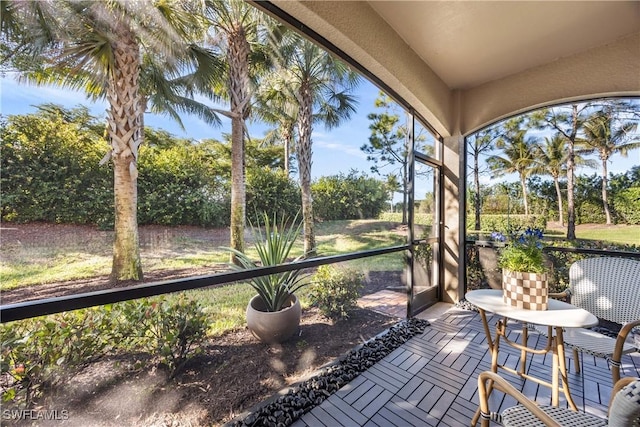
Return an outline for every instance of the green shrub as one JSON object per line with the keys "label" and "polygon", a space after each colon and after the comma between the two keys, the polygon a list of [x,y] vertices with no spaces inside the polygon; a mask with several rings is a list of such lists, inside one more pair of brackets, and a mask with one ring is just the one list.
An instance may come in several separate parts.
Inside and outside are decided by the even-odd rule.
{"label": "green shrub", "polygon": [[593,223],[602,224],[606,222],[606,219],[602,202],[597,203],[590,201],[585,201],[576,206],[576,218],[577,216],[576,224],[586,224]]}
{"label": "green shrub", "polygon": [[362,219],[377,218],[386,206],[388,196],[384,182],[368,177],[363,174],[359,175],[357,171],[353,170],[347,175],[342,174],[331,176],[323,176],[312,184],[312,193],[314,201],[314,216],[319,220],[325,221],[351,219]]}
{"label": "green shrub", "polygon": [[311,301],[317,306],[324,315],[332,319],[348,317],[348,312],[355,307],[362,287],[363,274],[354,270],[342,269],[327,265],[319,267],[312,279],[313,287],[310,296]]}
{"label": "green shrub", "polygon": [[147,352],[159,357],[159,361],[169,367],[172,376],[178,371],[189,358],[200,351],[199,345],[205,337],[207,326],[207,318],[198,302],[181,296],[162,299],[146,299],[67,312],[9,323],[0,325],[1,354],[0,371],[0,382],[3,402],[10,402],[19,407],[27,408],[49,388],[58,384],[84,366],[108,354],[125,351]]}
{"label": "green shrub", "polygon": [[618,221],[630,225],[640,225],[640,187],[631,187],[620,192],[614,196],[614,208]]}
{"label": "green shrub", "polygon": [[[377,219],[383,221],[401,223],[402,221],[402,212],[383,212],[378,215]],[[415,213],[414,218],[414,223],[422,225],[431,225],[433,222],[433,214],[429,213]]]}
{"label": "green shrub", "polygon": [[77,369],[113,350],[117,343],[111,334],[114,329],[114,320],[111,314],[111,305],[63,313],[0,325],[0,336],[2,343],[2,360],[0,366],[2,377],[3,401],[13,401],[24,407],[28,406],[43,393],[46,388],[54,385]]}
{"label": "green shrub", "polygon": [[282,170],[273,170],[267,167],[256,169],[251,169],[247,171],[247,186],[246,203],[247,207],[246,211],[249,222],[254,223],[258,223],[262,221],[261,213],[268,212],[271,214],[275,214],[277,218],[293,218],[301,209],[301,201],[300,190],[297,184]]}
{"label": "green shrub", "polygon": [[[499,232],[505,234],[510,234],[515,232],[522,231],[528,228],[534,228],[542,230],[546,229],[546,219],[544,215],[507,215],[498,214],[494,215],[481,215],[481,231],[485,233]],[[467,218],[467,224],[473,224],[474,220],[471,218]]]}
{"label": "green shrub", "polygon": [[159,357],[161,363],[168,367],[171,377],[183,366],[186,361],[201,351],[200,345],[205,337],[208,324],[207,317],[198,301],[189,299],[182,295],[176,297],[162,297],[128,301],[121,304],[120,310],[123,316],[120,334],[123,343],[131,348],[147,352]]}

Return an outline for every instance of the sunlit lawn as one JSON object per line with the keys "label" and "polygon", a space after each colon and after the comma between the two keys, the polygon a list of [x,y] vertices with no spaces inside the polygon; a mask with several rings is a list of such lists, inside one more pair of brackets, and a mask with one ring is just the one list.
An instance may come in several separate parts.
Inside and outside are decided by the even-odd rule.
{"label": "sunlit lawn", "polygon": [[578,228],[576,231],[576,237],[580,239],[601,241],[622,244],[640,245],[640,225],[626,225],[606,226],[604,225],[597,228]]}
{"label": "sunlit lawn", "polygon": [[[631,245],[640,245],[640,225],[609,225],[587,224],[576,226],[576,238],[580,240],[590,240],[602,242]],[[566,236],[566,228],[560,228],[548,229],[544,232],[546,236],[562,239]]]}
{"label": "sunlit lawn", "polygon": [[[61,244],[54,241],[47,242],[38,247],[17,245],[11,248],[3,247],[0,262],[0,290],[7,290],[19,287],[109,275],[111,267],[111,246],[107,240],[102,244],[94,242],[88,247],[74,242],[73,235]],[[319,223],[316,228],[319,255],[332,255],[402,244],[405,238],[391,230],[396,226],[389,222],[373,220],[355,220]],[[146,245],[140,250],[144,272],[218,266],[226,267],[229,254],[220,248],[203,241],[193,240],[180,236],[168,240],[157,246]],[[374,269],[388,268],[393,269],[402,268],[402,258],[387,255],[349,263],[353,268]],[[291,254],[295,257],[303,254],[303,239],[299,238]],[[252,244],[248,241],[246,252],[251,258],[258,259]]]}
{"label": "sunlit lawn", "polygon": [[[41,247],[21,247],[3,248],[0,263],[0,289],[5,290],[25,286],[108,275],[111,267],[111,247],[107,242],[86,247],[73,243],[73,239],[65,239],[63,244],[53,242]],[[406,238],[403,231],[396,230],[398,223],[375,220],[353,220],[349,221],[333,221],[316,224],[316,236],[319,256],[328,256],[405,244]],[[228,260],[228,253],[205,242],[177,237],[158,246],[144,246],[141,251],[144,271],[172,270],[225,265]],[[640,225],[593,226],[577,226],[576,233],[578,238],[616,243],[640,245]],[[393,253],[385,255],[349,261],[349,267],[365,271],[400,270],[404,267],[402,253]],[[303,251],[302,238],[299,238],[292,252],[292,256],[300,256]],[[547,235],[562,238],[564,230],[548,230]],[[248,242],[247,253],[254,258],[258,258],[252,245]]]}

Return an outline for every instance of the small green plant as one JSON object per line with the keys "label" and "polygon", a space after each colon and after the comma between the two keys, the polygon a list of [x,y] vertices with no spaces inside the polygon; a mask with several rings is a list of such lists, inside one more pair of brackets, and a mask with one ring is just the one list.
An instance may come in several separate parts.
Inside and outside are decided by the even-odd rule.
{"label": "small green plant", "polygon": [[317,306],[324,315],[332,319],[348,317],[348,312],[355,307],[362,287],[363,274],[354,270],[341,269],[331,266],[324,266],[319,267],[312,280],[314,284],[310,297],[311,301]]}
{"label": "small green plant", "polygon": [[0,386],[3,402],[11,402],[19,407],[28,408],[49,388],[55,386],[81,368],[108,354],[124,351],[144,351],[158,356],[161,363],[167,365],[172,376],[180,369],[186,361],[200,350],[199,345],[204,339],[208,324],[208,318],[197,301],[181,296],[176,298],[158,299],[147,299],[66,312],[0,325],[1,354],[0,367]]}
{"label": "small green plant", "polygon": [[114,349],[114,343],[111,332],[114,328],[110,305],[100,307],[62,313],[4,324],[0,325],[1,353],[2,358],[0,363],[2,398],[4,402],[12,401],[20,406],[29,407],[47,388],[56,384],[67,375]]}
{"label": "small green plant", "polygon": [[[287,227],[287,221],[285,217],[278,224],[275,214],[272,222],[266,212],[263,216],[264,224],[264,236],[260,230],[260,224],[256,227],[252,227],[252,231],[255,242],[255,247],[260,259],[260,265],[255,262],[245,254],[232,248],[222,248],[233,253],[240,265],[231,264],[232,268],[237,270],[254,269],[260,266],[275,266],[287,262],[292,248],[301,230],[302,223],[296,224],[298,216],[294,217],[291,226]],[[250,279],[249,283],[262,299],[269,312],[276,312],[281,310],[291,294],[307,284],[303,280],[307,277],[298,270],[291,270],[286,272],[257,277]],[[301,260],[302,255],[292,260],[294,262]]]}
{"label": "small green plant", "polygon": [[176,298],[160,298],[136,300],[123,303],[121,309],[124,316],[123,322],[125,330],[133,331],[127,338],[123,332],[123,341],[128,343],[138,350],[146,351],[159,357],[161,363],[168,367],[171,376],[178,372],[185,362],[201,351],[199,344],[205,339],[209,319],[198,302],[181,295]]}
{"label": "small green plant", "polygon": [[[524,272],[543,273],[547,270],[542,250],[543,247],[542,242],[543,234],[540,229],[527,228],[524,232],[512,234],[510,241],[499,253],[498,263],[501,268],[516,272]],[[491,237],[495,240],[503,242],[507,240],[505,236],[498,232],[494,232]]]}

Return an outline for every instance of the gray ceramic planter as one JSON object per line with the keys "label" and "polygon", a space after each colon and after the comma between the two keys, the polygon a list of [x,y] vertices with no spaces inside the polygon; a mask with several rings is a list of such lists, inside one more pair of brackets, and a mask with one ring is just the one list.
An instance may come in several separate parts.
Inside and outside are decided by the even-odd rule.
{"label": "gray ceramic planter", "polygon": [[297,332],[300,323],[301,313],[301,307],[298,298],[294,295],[290,296],[291,301],[290,305],[277,312],[267,312],[264,303],[260,296],[256,295],[250,301],[247,307],[246,317],[249,330],[262,342],[271,344],[285,341]]}

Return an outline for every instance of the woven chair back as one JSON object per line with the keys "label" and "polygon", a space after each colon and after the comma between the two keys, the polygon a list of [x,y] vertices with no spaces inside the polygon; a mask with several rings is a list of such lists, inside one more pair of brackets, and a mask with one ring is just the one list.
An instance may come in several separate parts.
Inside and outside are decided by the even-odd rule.
{"label": "woven chair back", "polygon": [[588,311],[602,319],[621,324],[640,319],[640,260],[611,257],[595,257],[580,260],[571,265],[569,273],[571,294],[571,303]]}

